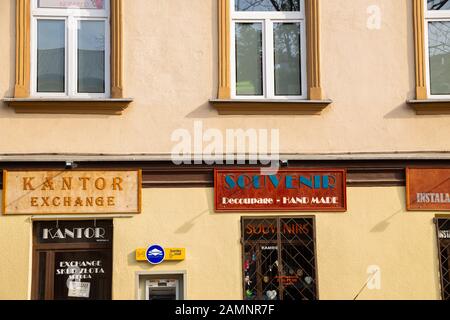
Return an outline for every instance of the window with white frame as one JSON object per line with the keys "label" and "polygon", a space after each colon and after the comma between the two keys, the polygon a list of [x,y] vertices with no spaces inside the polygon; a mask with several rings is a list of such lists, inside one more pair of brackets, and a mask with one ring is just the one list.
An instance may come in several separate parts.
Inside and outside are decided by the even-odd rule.
{"label": "window with white frame", "polygon": [[427,37],[426,45],[427,65],[428,96],[432,98],[450,98],[450,0],[427,0],[425,3],[425,33]]}
{"label": "window with white frame", "polygon": [[110,96],[110,30],[109,15],[110,9],[109,0],[32,0],[31,45],[31,83],[33,96],[77,98],[104,98]]}
{"label": "window with white frame", "polygon": [[231,0],[232,30],[231,34],[232,88],[232,97],[236,99],[307,99],[307,92],[305,11],[304,0]]}

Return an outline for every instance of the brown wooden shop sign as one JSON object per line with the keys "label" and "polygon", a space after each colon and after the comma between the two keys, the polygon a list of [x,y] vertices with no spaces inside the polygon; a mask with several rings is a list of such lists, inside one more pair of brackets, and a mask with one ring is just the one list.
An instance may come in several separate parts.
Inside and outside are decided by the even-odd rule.
{"label": "brown wooden shop sign", "polygon": [[343,212],[347,210],[346,193],[346,171],[339,169],[314,169],[310,170],[302,169],[280,169],[272,174],[256,169],[238,169],[234,170],[215,170],[215,208],[217,212],[278,212],[285,211],[289,212],[304,211],[320,211]]}
{"label": "brown wooden shop sign", "polygon": [[407,182],[406,187],[407,209],[411,211],[450,211],[450,168],[407,168],[406,177]]}
{"label": "brown wooden shop sign", "polygon": [[3,171],[3,213],[9,215],[23,215],[74,214],[105,214],[128,213],[141,213],[141,180],[142,175],[140,170],[124,170],[102,171],[91,170],[87,171],[68,170],[56,171]]}

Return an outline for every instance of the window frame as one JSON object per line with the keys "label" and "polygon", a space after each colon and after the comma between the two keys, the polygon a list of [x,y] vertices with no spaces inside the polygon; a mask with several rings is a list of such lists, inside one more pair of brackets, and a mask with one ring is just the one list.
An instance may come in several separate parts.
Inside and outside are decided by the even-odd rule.
{"label": "window frame", "polygon": [[[109,98],[111,95],[111,32],[110,28],[111,14],[111,7],[110,0],[105,0],[105,8],[103,9],[38,8],[38,0],[31,0],[30,29],[31,38],[30,45],[30,97],[77,99],[75,98],[88,99]],[[37,31],[37,22],[40,20],[65,20],[65,89],[64,93],[37,92],[37,42],[38,38]],[[104,21],[105,29],[105,93],[78,93],[78,27],[73,26],[79,22],[84,20],[100,21]]]}
{"label": "window frame", "polygon": [[[64,220],[64,222],[81,223],[89,223],[96,224],[99,220],[106,228],[110,228],[110,238],[108,242],[96,243],[83,240],[73,242],[49,243],[41,243],[39,240],[39,230],[42,223],[53,223],[58,224],[59,220],[36,220],[32,222],[32,252],[31,296],[31,300],[54,300],[55,292],[54,288],[55,280],[55,274],[51,271],[54,271],[55,254],[60,253],[69,253],[78,252],[82,253],[91,252],[101,252],[106,253],[109,257],[105,260],[111,271],[111,278],[108,277],[109,282],[106,290],[109,299],[112,299],[112,295],[114,268],[114,233],[115,229],[113,220],[108,218],[96,220],[87,218],[82,220]],[[40,274],[44,274],[44,286],[41,286],[40,280]],[[41,254],[45,255],[45,264],[41,265]],[[43,297],[40,297],[40,289],[43,289]],[[45,270],[45,274],[40,272]],[[40,269],[44,266],[44,270]]]}
{"label": "window frame", "polygon": [[412,4],[414,39],[415,78],[415,97],[411,99],[407,99],[406,103],[415,111],[417,115],[450,115],[450,98],[445,98],[450,96],[442,95],[430,95],[431,91],[429,68],[428,35],[428,20],[437,19],[441,19],[449,10],[441,10],[434,12],[434,10],[428,10],[428,8],[426,0],[411,0]]}
{"label": "window frame", "polygon": [[[285,12],[267,11],[255,11],[241,12],[235,10],[235,0],[229,0],[231,22],[230,27],[230,83],[231,99],[248,100],[304,100],[308,99],[308,73],[307,56],[306,13],[305,0],[300,0],[300,11],[293,12],[289,11]],[[300,63],[301,73],[301,89],[302,95],[276,95],[275,88],[275,74],[274,69],[275,65],[274,60],[274,46],[273,25],[276,23],[300,23],[300,40],[301,59]],[[262,27],[262,49],[263,53],[262,62],[262,83],[263,95],[237,95],[236,90],[237,81],[236,40],[236,23],[261,23]]]}
{"label": "window frame", "polygon": [[[439,259],[439,278],[441,293],[441,300],[450,300],[450,274],[449,276],[450,264],[449,255],[450,249],[450,239],[444,238],[440,236],[440,233],[448,230],[443,228],[450,226],[450,218],[446,217],[436,217],[434,221],[436,226],[437,248]],[[446,274],[448,278],[444,278],[444,274]]]}
{"label": "window frame", "polygon": [[[284,266],[284,260],[282,257],[282,251],[284,251],[284,245],[289,245],[301,243],[304,245],[305,240],[296,241],[296,240],[291,241],[291,240],[282,239],[282,234],[280,233],[278,228],[283,220],[303,220],[311,224],[311,228],[313,235],[309,237],[313,247],[312,252],[314,256],[314,262],[309,266],[313,268],[314,292],[315,300],[320,300],[319,285],[317,245],[317,229],[316,218],[313,216],[273,216],[270,215],[266,216],[242,216],[240,221],[241,237],[241,254],[242,264],[241,268],[242,276],[242,288],[243,300],[246,296],[246,282],[245,280],[246,276],[245,272],[246,250],[246,246],[250,246],[265,243],[276,243],[279,249],[278,251],[280,263]],[[270,220],[275,220],[277,225],[277,232],[275,237],[271,240],[251,240],[245,239],[245,225],[248,220],[252,222],[259,221],[264,222]],[[279,288],[284,287],[281,284]]]}

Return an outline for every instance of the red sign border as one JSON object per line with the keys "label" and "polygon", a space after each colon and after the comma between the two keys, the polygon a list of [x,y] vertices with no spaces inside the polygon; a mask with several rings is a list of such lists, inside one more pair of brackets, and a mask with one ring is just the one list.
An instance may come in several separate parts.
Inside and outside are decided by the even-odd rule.
{"label": "red sign border", "polygon": [[288,212],[292,213],[299,212],[334,212],[339,213],[348,211],[347,200],[347,169],[334,169],[322,168],[318,169],[310,168],[280,168],[277,170],[284,172],[315,172],[319,173],[334,172],[342,173],[343,203],[343,208],[325,208],[319,209],[312,207],[307,207],[300,209],[283,209],[279,208],[261,209],[218,209],[218,204],[219,200],[217,196],[218,182],[218,174],[229,172],[238,173],[261,172],[262,168],[249,168],[247,169],[240,168],[236,169],[214,169],[214,209],[216,213],[240,213],[246,212],[259,213],[274,212]]}
{"label": "red sign border", "polygon": [[406,178],[406,211],[411,212],[437,212],[446,213],[450,212],[450,209],[434,208],[416,208],[412,205],[411,200],[411,192],[410,188],[411,184],[410,171],[413,170],[450,170],[450,167],[425,167],[415,166],[411,166],[406,168],[405,172]]}

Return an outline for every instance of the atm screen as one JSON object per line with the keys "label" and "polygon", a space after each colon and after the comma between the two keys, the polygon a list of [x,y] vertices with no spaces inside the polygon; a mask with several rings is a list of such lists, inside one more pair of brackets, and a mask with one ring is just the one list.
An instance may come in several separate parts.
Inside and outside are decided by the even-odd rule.
{"label": "atm screen", "polygon": [[148,288],[149,292],[148,291],[149,300],[153,301],[172,300],[177,300],[176,295],[176,288],[169,288],[165,287],[167,288]]}
{"label": "atm screen", "polygon": [[174,300],[178,300],[179,296],[178,294],[179,286],[179,282],[176,280],[159,280],[155,281],[147,281],[147,299],[151,301],[160,301],[167,300],[165,301]]}

